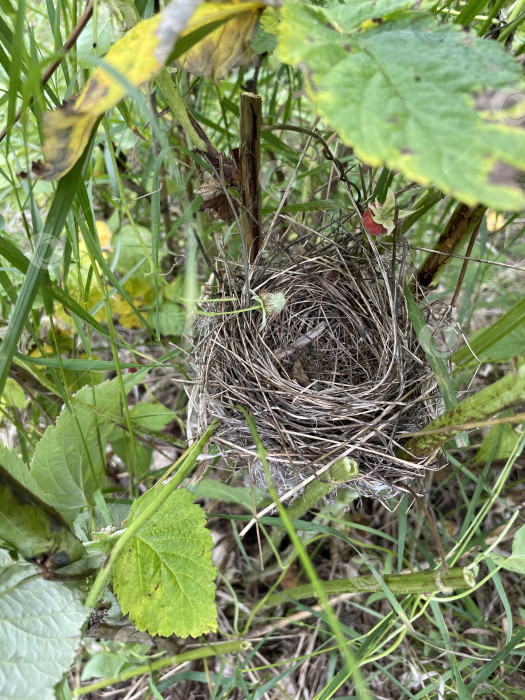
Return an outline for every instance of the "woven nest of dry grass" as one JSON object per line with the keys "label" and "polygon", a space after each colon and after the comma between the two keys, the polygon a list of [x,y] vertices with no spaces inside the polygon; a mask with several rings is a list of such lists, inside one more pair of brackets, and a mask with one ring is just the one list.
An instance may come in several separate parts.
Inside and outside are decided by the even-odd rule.
{"label": "woven nest of dry grass", "polygon": [[[198,375],[192,402],[201,430],[217,415],[223,419],[214,440],[222,445],[226,455],[255,459],[256,451],[251,432],[237,404],[253,413],[257,429],[266,448],[273,481],[280,495],[302,483],[309,475],[320,474],[345,455],[357,461],[360,475],[352,483],[362,494],[395,493],[418,479],[429,465],[400,458],[399,433],[419,429],[430,419],[429,394],[434,388],[426,361],[410,321],[401,284],[406,272],[401,261],[393,267],[391,253],[382,255],[374,244],[363,242],[362,232],[355,236],[345,233],[332,240],[293,255],[275,252],[266,263],[251,270],[250,289],[258,295],[281,292],[286,302],[281,312],[268,316],[266,325],[261,329],[262,316],[257,310],[205,318],[195,339],[192,363]],[[221,288],[222,299],[235,298],[235,302],[211,302],[205,309],[217,311],[239,311],[253,305],[241,274],[234,274],[230,265]],[[253,459],[252,470],[256,486],[265,488],[265,474]]]}

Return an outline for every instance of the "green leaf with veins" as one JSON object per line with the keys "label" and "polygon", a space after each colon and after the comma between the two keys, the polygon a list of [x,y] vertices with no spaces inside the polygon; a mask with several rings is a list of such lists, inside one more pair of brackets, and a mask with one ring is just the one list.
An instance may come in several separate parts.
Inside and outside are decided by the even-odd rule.
{"label": "green leaf with veins", "polygon": [[83,595],[81,591],[61,582],[48,580],[37,574],[34,566],[24,562],[12,562],[4,550],[0,550],[0,647],[2,651],[0,658],[0,695],[3,700],[55,700],[54,687],[73,663],[76,650],[81,640],[81,628],[90,611],[82,602]]}
{"label": "green leaf with veins", "polygon": [[[42,500],[54,508],[71,524],[79,512],[93,505],[93,492],[107,485],[106,462],[106,444],[113,428],[112,416],[121,419],[119,382],[117,378],[93,387],[83,387],[71,400],[71,410],[64,408],[55,425],[48,427],[35,449],[30,467],[20,462],[15,463],[16,471],[13,476]],[[132,374],[128,374],[123,377],[126,392],[143,379],[146,369]],[[10,471],[10,465],[6,463],[5,468]]]}
{"label": "green leaf with veins", "polygon": [[[141,528],[115,566],[113,583],[122,611],[127,614],[138,629],[154,635],[167,636],[174,634],[180,637],[196,637],[216,629],[216,608],[214,600],[216,570],[211,561],[212,537],[206,528],[205,512],[193,502],[195,497],[190,492],[181,489],[175,491],[165,502],[154,516]],[[157,495],[157,489],[166,487],[160,486],[145,493],[133,504],[128,520],[129,525]]]}
{"label": "green leaf with veins", "polygon": [[490,553],[490,557],[496,565],[501,565],[506,569],[521,574],[525,574],[525,525],[522,525],[516,533],[513,540],[512,553],[509,557],[505,557],[499,554],[494,553]]}
{"label": "green leaf with veins", "polygon": [[[525,194],[515,181],[517,171],[525,169],[525,87],[519,66],[498,42],[487,41],[465,33],[456,25],[438,25],[435,17],[413,12],[399,12],[394,18],[378,23],[380,9],[388,18],[388,9],[397,3],[377,3],[365,15],[362,4],[321,8],[291,2],[284,7],[279,29],[278,54],[282,61],[301,68],[305,76],[308,90],[320,113],[364,162],[377,166],[383,163],[398,170],[409,179],[424,184],[434,184],[443,191],[470,205],[481,203],[497,209],[519,210],[525,206]],[[374,20],[361,22],[363,16],[374,11]]]}
{"label": "green leaf with veins", "polygon": [[32,493],[10,475],[9,471],[0,465],[0,539],[5,541],[26,559],[46,558],[51,569],[59,568],[84,557],[86,552],[82,544],[72,532],[63,518],[53,509]]}

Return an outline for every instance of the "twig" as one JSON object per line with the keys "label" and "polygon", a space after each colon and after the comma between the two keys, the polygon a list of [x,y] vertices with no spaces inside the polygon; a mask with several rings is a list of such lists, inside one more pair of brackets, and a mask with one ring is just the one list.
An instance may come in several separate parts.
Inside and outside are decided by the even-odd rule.
{"label": "twig", "polygon": [[306,334],[301,336],[296,340],[290,344],[289,348],[280,348],[274,352],[275,357],[280,360],[312,342],[316,338],[323,333],[327,326],[326,322],[323,321]]}
{"label": "twig", "polygon": [[[501,267],[507,269],[513,269],[521,272],[525,272],[525,267],[522,266],[512,265],[506,263],[480,258],[469,257],[452,253],[447,253],[446,255],[451,258],[464,260],[468,259],[469,261]],[[434,249],[412,245],[410,245],[410,250],[418,250],[423,252],[436,253],[440,252]]]}
{"label": "twig", "polygon": [[455,307],[462,285],[471,253],[477,236],[481,225],[481,219],[473,230],[471,235],[464,260],[462,266],[458,280],[457,286],[450,304],[451,307]]}
{"label": "twig", "polygon": [[[52,63],[44,72],[42,78],[42,85],[45,86],[62,62],[71,48],[75,45],[78,38],[90,19],[93,13],[93,0],[90,0],[83,14],[69,36],[64,43],[60,50],[61,56]],[[25,108],[21,107],[16,114],[11,125],[7,125],[0,133],[0,143],[5,137],[9,127],[14,126],[19,120]],[[29,107],[33,101],[33,97],[31,97],[27,106]]]}

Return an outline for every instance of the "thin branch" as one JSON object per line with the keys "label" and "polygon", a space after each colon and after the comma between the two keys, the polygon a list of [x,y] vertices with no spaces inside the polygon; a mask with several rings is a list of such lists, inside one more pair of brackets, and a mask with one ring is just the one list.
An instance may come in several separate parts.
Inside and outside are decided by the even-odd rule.
{"label": "thin branch", "polygon": [[[61,64],[69,51],[76,43],[81,33],[90,19],[93,13],[93,0],[90,0],[83,14],[69,36],[64,43],[60,50],[60,55],[44,72],[42,78],[42,86],[45,86]],[[19,120],[25,108],[21,107],[16,114],[13,123],[11,127],[15,125]],[[7,125],[0,133],[0,142],[4,139],[7,134],[9,125]],[[31,97],[27,106],[28,107],[33,103],[33,97]]]}

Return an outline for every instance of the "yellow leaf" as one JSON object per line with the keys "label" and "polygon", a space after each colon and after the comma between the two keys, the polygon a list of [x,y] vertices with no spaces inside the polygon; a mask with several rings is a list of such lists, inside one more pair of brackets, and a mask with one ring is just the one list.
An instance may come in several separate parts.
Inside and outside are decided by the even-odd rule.
{"label": "yellow leaf", "polygon": [[506,220],[504,216],[491,209],[489,209],[486,214],[486,219],[487,227],[490,232],[493,232],[504,226],[506,222]]}
{"label": "yellow leaf", "polygon": [[226,14],[232,18],[228,23],[216,29],[186,52],[178,62],[180,67],[194,74],[205,77],[215,82],[219,81],[230,70],[248,62],[252,56],[249,43],[260,14],[271,3],[258,1],[231,0],[231,3],[217,2],[207,2],[202,4],[194,14],[183,36],[201,27],[224,18]]}
{"label": "yellow leaf", "polygon": [[139,22],[121,39],[114,44],[104,58],[104,65],[96,68],[82,92],[70,100],[61,108],[45,115],[44,126],[45,140],[43,151],[46,163],[35,164],[34,173],[46,180],[58,179],[68,172],[79,158],[87,144],[93,127],[100,115],[118,103],[127,93],[130,85],[136,87],[150,80],[161,70],[170,54],[176,40],[184,29],[201,0],[177,0],[152,18]]}
{"label": "yellow leaf", "polygon": [[178,38],[214,22],[234,18],[227,26],[219,27],[187,53],[182,65],[193,72],[217,80],[228,70],[245,62],[250,56],[248,43],[260,12],[273,0],[214,2],[201,4],[201,0],[176,0],[152,18],[139,22],[110,48],[101,66],[97,67],[81,93],[64,104],[61,108],[44,116],[44,140],[43,153],[45,161],[33,164],[33,174],[45,180],[59,179],[73,167],[87,145],[92,129],[101,115],[120,101],[133,87],[137,87],[155,77],[164,66]]}
{"label": "yellow leaf", "polygon": [[[141,329],[142,325],[135,312],[128,302],[117,294],[111,297],[110,302],[111,308],[114,315],[118,316],[119,324],[125,328],[134,329]],[[132,298],[136,306],[140,309],[149,304],[153,295],[153,289],[151,283],[143,280],[132,278],[125,283],[124,288]]]}
{"label": "yellow leaf", "polygon": [[98,220],[95,222],[100,244],[102,250],[105,258],[107,258],[108,253],[112,251],[112,247],[111,243],[113,234],[107,223],[101,220]]}

